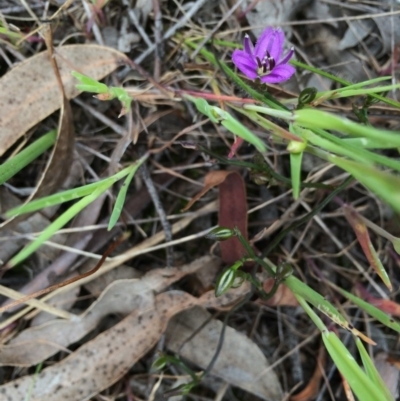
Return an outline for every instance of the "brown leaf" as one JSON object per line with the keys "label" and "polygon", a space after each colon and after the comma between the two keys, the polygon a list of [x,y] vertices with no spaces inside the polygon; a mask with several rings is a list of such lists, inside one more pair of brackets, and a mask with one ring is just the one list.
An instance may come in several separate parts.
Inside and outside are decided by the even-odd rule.
{"label": "brown leaf", "polygon": [[[181,211],[186,211],[199,199],[215,186],[219,186],[219,225],[230,228],[238,227],[245,238],[247,238],[247,212],[246,189],[242,178],[237,171],[211,171],[206,175],[203,189],[191,199],[187,206]],[[224,263],[231,264],[242,258],[245,254],[245,250],[243,246],[237,238],[233,237],[228,240],[220,242],[221,254]]]}
{"label": "brown leaf", "polygon": [[38,184],[37,184],[35,193],[30,196],[29,200],[36,198],[44,197],[60,187],[69,173],[70,167],[72,163],[74,144],[74,130],[71,107],[67,99],[63,97],[57,140],[54,146],[49,160]]}
{"label": "brown leaf", "polygon": [[128,279],[116,281],[106,288],[98,300],[91,305],[89,309],[75,320],[71,321],[57,319],[41,326],[24,330],[7,344],[0,348],[0,365],[21,366],[31,366],[37,364],[73,343],[78,341],[97,326],[98,322],[105,316],[111,313],[125,315],[145,304],[148,300],[153,291],[160,291],[186,275],[193,273],[208,264],[212,264],[216,258],[207,256],[196,260],[178,269],[157,269],[148,273],[141,279]]}
{"label": "brown leaf", "polygon": [[[266,357],[256,344],[246,336],[230,327],[226,327],[223,346],[211,374],[219,377],[232,385],[243,389],[265,400],[281,400],[283,396],[279,380],[274,371],[268,369],[269,363]],[[199,306],[180,313],[171,320],[166,331],[166,347],[205,370],[215,353],[223,325],[221,321],[213,319],[209,321],[211,314]],[[200,331],[196,332],[201,327]]]}
{"label": "brown leaf", "polygon": [[[219,307],[226,306],[241,298],[250,291],[250,286],[246,284],[216,299],[213,290],[199,298],[195,298],[188,294],[180,291],[171,291],[160,294],[152,301],[153,290],[147,295],[143,303],[118,324],[99,335],[94,339],[81,347],[62,361],[45,369],[37,375],[23,377],[0,386],[0,393],[8,399],[17,400],[23,399],[29,391],[31,401],[42,401],[79,400],[88,399],[114,383],[127,373],[132,366],[155,345],[164,331],[170,318],[181,311],[197,305],[203,305],[207,307]],[[114,302],[118,301],[114,295]]]}
{"label": "brown leaf", "polygon": [[195,202],[205,195],[208,191],[217,186],[221,184],[225,179],[232,171],[223,171],[219,170],[217,171],[212,171],[207,174],[204,181],[204,188],[191,199],[185,208],[182,209],[182,213],[188,210]]}
{"label": "brown leaf", "polygon": [[[0,80],[0,156],[17,140],[36,124],[61,107],[63,102],[49,58],[46,50],[26,60],[3,76]],[[81,91],[76,89],[77,80],[69,74],[73,69],[98,80],[109,74],[126,60],[126,56],[111,48],[94,45],[69,45],[56,49],[56,59],[59,67],[67,98],[70,99],[76,97]]]}
{"label": "brown leaf", "polygon": [[54,55],[52,44],[52,35],[51,30],[47,24],[47,27],[45,35],[45,39],[48,50],[49,59],[53,70],[51,75],[55,77],[57,84],[59,95],[61,99],[61,109],[57,133],[58,131],[57,139],[52,151],[50,158],[33,194],[28,198],[27,202],[33,199],[45,196],[49,194],[54,190],[61,186],[68,174],[72,163],[74,144],[74,130],[71,106],[66,96],[61,77],[57,61]]}
{"label": "brown leaf", "polygon": [[[237,172],[232,171],[219,186],[219,217],[218,221],[220,226],[231,228],[237,227],[245,238],[247,239],[247,209],[246,190],[243,179]],[[230,265],[243,257],[246,253],[245,248],[236,236],[225,241],[220,242],[221,256],[224,263]]]}

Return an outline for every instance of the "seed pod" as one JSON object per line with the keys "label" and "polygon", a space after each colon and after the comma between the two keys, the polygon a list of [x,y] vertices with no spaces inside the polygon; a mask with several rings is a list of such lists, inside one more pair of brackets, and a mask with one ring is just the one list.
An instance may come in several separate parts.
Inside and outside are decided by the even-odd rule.
{"label": "seed pod", "polygon": [[210,231],[209,233],[205,235],[205,237],[212,240],[221,241],[227,240],[235,235],[233,230],[226,227],[219,226]]}

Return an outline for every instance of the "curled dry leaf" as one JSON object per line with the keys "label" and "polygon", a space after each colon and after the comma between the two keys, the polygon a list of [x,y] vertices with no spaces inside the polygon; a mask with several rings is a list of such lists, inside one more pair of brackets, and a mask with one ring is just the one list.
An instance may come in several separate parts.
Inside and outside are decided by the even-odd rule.
{"label": "curled dry leaf", "polygon": [[65,320],[57,319],[37,327],[30,328],[23,331],[6,345],[0,348],[0,365],[21,366],[31,366],[37,364],[82,338],[97,326],[98,322],[105,316],[112,313],[125,315],[136,309],[141,309],[152,296],[153,291],[161,291],[174,282],[188,274],[194,273],[205,265],[219,263],[219,259],[210,256],[206,256],[180,268],[162,269],[157,269],[148,273],[140,280],[136,279],[118,280],[108,286],[96,302],[92,304],[90,308],[76,320]]}
{"label": "curled dry leaf", "polygon": [[[225,227],[231,228],[238,227],[243,236],[247,239],[247,208],[246,191],[243,179],[237,171],[211,171],[206,175],[204,183],[204,188],[190,200],[188,204],[182,211],[186,211],[198,200],[214,187],[219,186],[219,225]],[[245,254],[245,249],[238,239],[234,237],[220,243],[221,252],[221,256],[224,263],[230,265],[242,258]]]}
{"label": "curled dry leaf", "polygon": [[[70,167],[72,164],[74,144],[74,131],[71,107],[68,100],[63,96],[58,130],[57,139],[45,168],[34,190],[24,203],[28,203],[34,199],[48,195],[60,187],[68,176]],[[15,216],[8,219],[0,225],[0,228],[3,229],[13,223],[13,225],[26,219],[26,215],[22,216]]]}
{"label": "curled dry leaf", "polygon": [[[64,88],[61,81],[60,72],[52,51],[49,51],[48,56],[52,69],[49,73],[55,80],[61,104],[61,109],[57,133],[57,139],[45,168],[34,190],[25,202],[25,204],[36,198],[46,196],[61,186],[68,175],[70,167],[72,164],[74,144],[74,130],[71,106],[68,99],[66,98]],[[13,217],[5,221],[0,227],[3,228],[12,222],[16,223],[26,218],[26,216],[18,218]]]}
{"label": "curled dry leaf", "polygon": [[222,297],[215,298],[213,291],[205,294],[199,298],[195,298],[188,294],[181,291],[171,291],[160,294],[153,298],[153,292],[146,294],[140,307],[135,310],[120,322],[80,348],[62,361],[45,369],[36,376],[26,376],[1,386],[0,393],[5,399],[22,400],[29,391],[31,401],[86,400],[102,391],[117,381],[144,355],[155,345],[164,331],[170,318],[181,311],[197,305],[202,305],[206,307],[220,307],[227,306],[238,300],[250,291],[250,285],[246,283],[239,288],[230,291]]}
{"label": "curled dry leaf", "polygon": [[[231,172],[219,186],[219,211],[218,222],[220,226],[231,228],[237,227],[245,238],[247,239],[247,233],[248,229],[247,224],[247,205],[246,190],[242,176],[237,172]],[[245,256],[246,252],[244,247],[237,237],[234,237],[220,243],[221,255],[223,262],[230,265]]]}
{"label": "curled dry leaf", "polygon": [[220,170],[216,171],[211,171],[205,176],[204,185],[203,189],[192,198],[186,206],[186,207],[182,209],[182,212],[186,212],[196,202],[213,188],[221,184],[232,171],[223,171]]}
{"label": "curled dry leaf", "polygon": [[[50,62],[48,52],[44,51],[26,60],[3,76],[0,80],[0,102],[2,106],[0,110],[0,156],[17,140],[36,124],[61,107],[63,103],[59,88]],[[77,82],[70,74],[72,69],[98,80],[109,74],[127,60],[125,55],[111,48],[94,45],[69,45],[56,49],[56,58],[65,90],[66,97],[70,99],[76,97],[80,92],[75,86]]]}
{"label": "curled dry leaf", "polygon": [[[265,400],[281,400],[284,396],[279,381],[274,371],[269,369],[269,362],[263,353],[255,343],[243,334],[228,326],[225,332],[223,346],[211,374],[219,377],[232,385],[243,389]],[[196,307],[180,313],[171,320],[166,331],[166,347],[184,358],[197,365],[202,369],[206,369],[215,353],[223,325],[221,321],[214,319],[210,320],[211,314],[200,307]]]}
{"label": "curled dry leaf", "polygon": [[61,108],[58,129],[57,139],[52,151],[50,158],[33,194],[29,197],[28,202],[32,199],[45,196],[49,194],[63,183],[69,172],[70,167],[72,163],[74,144],[74,130],[72,112],[70,104],[65,92],[57,60],[55,57],[52,45],[52,35],[50,27],[48,25],[44,36],[47,47],[48,57],[53,70],[51,74],[56,79],[59,95],[61,98]]}

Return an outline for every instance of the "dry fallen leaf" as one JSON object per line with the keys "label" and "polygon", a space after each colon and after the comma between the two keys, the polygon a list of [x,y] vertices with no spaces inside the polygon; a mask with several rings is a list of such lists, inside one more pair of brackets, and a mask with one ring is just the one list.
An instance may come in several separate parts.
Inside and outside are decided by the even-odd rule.
{"label": "dry fallen leaf", "polygon": [[[51,71],[48,71],[50,82],[52,76],[55,80],[58,93],[58,97],[61,104],[61,109],[57,133],[57,138],[46,166],[34,190],[26,200],[25,203],[29,203],[33,199],[45,196],[51,193],[60,187],[68,175],[69,169],[72,164],[74,144],[74,127],[71,107],[66,97],[59,70],[52,46],[52,35],[50,29],[45,29],[45,39],[47,47],[47,54],[51,67]],[[27,218],[25,217],[12,217],[1,224],[1,229],[13,222],[15,224],[19,221]]]}
{"label": "dry fallen leaf", "polygon": [[[227,326],[224,338],[223,346],[211,374],[221,378],[233,386],[241,388],[265,400],[280,400],[284,397],[278,378],[273,370],[268,370],[269,362],[263,353],[255,343],[243,334]],[[166,347],[173,352],[177,353],[185,359],[197,365],[204,370],[208,365],[215,353],[223,325],[221,321],[213,319],[209,321],[211,314],[199,306],[180,313],[171,320],[166,331]],[[202,327],[200,331],[195,331]]]}
{"label": "dry fallen leaf", "polygon": [[72,163],[74,144],[74,127],[71,107],[69,101],[66,96],[65,89],[61,77],[61,73],[52,45],[52,32],[48,25],[44,35],[47,47],[49,60],[53,71],[49,72],[49,78],[54,76],[56,80],[60,101],[60,106],[61,110],[59,119],[57,139],[45,169],[37,185],[35,190],[27,200],[26,203],[35,198],[46,196],[56,189],[60,187],[68,175],[70,167]]}
{"label": "dry fallen leaf", "polygon": [[222,297],[215,298],[213,291],[205,294],[199,298],[195,298],[188,294],[181,291],[171,291],[159,294],[153,300],[152,293],[147,293],[143,299],[143,303],[123,320],[91,341],[82,346],[62,361],[45,369],[37,375],[23,377],[0,386],[0,394],[11,400],[22,400],[29,392],[31,401],[86,400],[102,391],[117,381],[144,355],[154,346],[166,328],[169,319],[179,312],[197,305],[202,305],[206,307],[220,307],[227,306],[240,299],[250,290],[250,285],[246,283],[239,288],[230,291]]}
{"label": "dry fallen leaf", "polygon": [[[54,75],[47,51],[44,51],[26,60],[3,76],[0,80],[0,130],[0,157],[14,143],[32,127],[62,106],[62,99],[55,75]],[[77,81],[70,74],[72,69],[98,80],[108,75],[127,60],[125,55],[111,48],[94,45],[69,45],[56,49],[56,59],[59,67],[67,98],[70,99],[75,97],[81,92],[75,88]]]}
{"label": "dry fallen leaf", "polygon": [[153,270],[148,273],[141,279],[118,280],[108,286],[98,299],[89,309],[75,320],[65,320],[57,319],[39,326],[24,330],[7,344],[0,348],[0,365],[21,366],[31,366],[37,364],[77,341],[94,329],[102,318],[110,313],[126,315],[136,309],[140,309],[152,295],[153,291],[161,291],[184,276],[195,272],[205,265],[219,263],[219,258],[205,256],[179,268],[167,269],[166,268]]}
{"label": "dry fallen leaf", "polygon": [[232,171],[226,171],[219,170],[215,171],[212,171],[207,174],[204,181],[204,185],[203,189],[192,198],[189,202],[182,210],[182,212],[185,212],[197,201],[213,188],[221,184]]}

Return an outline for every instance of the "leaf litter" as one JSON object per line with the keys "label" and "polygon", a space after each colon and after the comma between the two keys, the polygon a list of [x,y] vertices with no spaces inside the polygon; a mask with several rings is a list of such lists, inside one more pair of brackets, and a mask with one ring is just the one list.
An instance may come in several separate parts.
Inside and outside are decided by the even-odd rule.
{"label": "leaf litter", "polygon": [[[201,308],[208,307],[219,309],[221,305],[217,305],[211,292],[202,294],[211,288],[218,269],[218,259],[214,259],[215,267],[210,263],[207,267],[207,277],[203,281],[203,287],[200,291],[196,290],[192,291],[192,277],[196,277],[196,271],[199,275],[202,269],[197,269],[191,276],[186,277],[183,286],[179,284],[179,288],[183,288],[192,294],[195,293],[198,298],[194,297],[186,292],[172,291],[164,292],[170,284],[176,281],[178,277],[165,277],[161,274],[172,271],[167,269],[155,269],[154,273],[160,275],[159,279],[152,282],[148,273],[142,278],[120,280],[116,277],[117,281],[105,289],[100,297],[80,316],[70,314],[70,320],[55,320],[49,321],[35,328],[31,327],[23,331],[2,348],[5,361],[8,357],[11,365],[13,356],[18,355],[19,366],[33,366],[55,355],[60,350],[69,352],[68,348],[72,345],[80,345],[80,341],[84,336],[92,333],[99,325],[101,319],[110,313],[117,313],[126,317],[114,326],[86,343],[69,356],[60,362],[54,359],[48,362],[53,366],[48,367],[38,374],[20,378],[0,387],[0,394],[10,399],[24,399],[28,395],[32,400],[71,399],[82,400],[95,396],[98,392],[114,383],[124,375],[132,365],[148,352],[157,342],[165,331],[169,321],[169,327],[166,332],[166,347],[172,352],[178,352],[185,360],[190,362],[202,369],[207,365],[207,361],[212,355],[209,345],[215,346],[217,334],[221,327],[222,323],[216,319],[212,319],[200,332],[185,344],[185,342],[204,320],[211,316]],[[252,340],[227,326],[226,344],[230,345],[230,349],[239,349],[244,352],[245,357],[237,356],[221,353],[212,373],[233,385],[241,388],[264,399],[281,399],[282,390],[278,384],[280,380],[270,368],[268,371],[268,361],[260,351],[256,357],[258,348],[254,343],[260,343],[263,339]],[[265,14],[274,21],[279,20],[284,25],[289,22],[285,29],[294,32],[293,40],[299,39],[303,40],[302,34],[312,32],[311,27],[302,27],[303,31],[295,27],[290,27],[290,20],[295,12],[295,7],[302,7],[305,16],[311,7],[310,2],[289,0],[278,4],[280,2],[253,2],[249,1],[243,2],[243,15],[238,15],[238,20],[246,17],[249,23],[263,30],[266,19]],[[338,52],[341,42],[336,34],[341,29],[335,29],[335,33],[324,34],[324,25],[321,23],[316,35],[310,35],[317,43],[319,38],[323,45],[321,55],[333,64],[340,64],[343,60],[343,51]],[[170,157],[174,151],[172,147],[174,141],[164,131],[165,127],[170,127],[165,124],[161,117],[157,124],[157,128],[152,127],[148,128],[148,136],[144,138],[144,134],[136,138],[140,146],[147,146],[151,148],[155,143],[165,146],[163,155]],[[282,246],[282,254],[278,256],[283,259],[288,257],[300,264],[303,255],[307,258],[309,254],[314,252],[312,241],[309,237],[309,227],[307,227],[294,248],[299,248],[299,252],[292,251],[293,247],[288,238],[288,243]],[[175,27],[185,25],[186,17],[192,15],[192,9],[200,10],[197,15],[193,17],[193,21],[200,22],[204,15],[209,18],[210,13],[209,6],[201,8],[205,2],[200,0],[195,2],[182,2],[185,13],[185,17],[170,28],[165,36],[172,37]],[[136,257],[141,252],[146,253],[146,245],[153,246],[163,240],[162,232],[158,232],[154,237],[152,243],[144,241],[141,249],[134,247],[122,254],[118,262],[118,256],[113,258],[97,276],[98,277],[109,269],[113,269],[117,265],[128,260],[129,256]],[[254,305],[261,310],[260,304],[270,307],[287,305],[296,306],[297,302],[287,287],[281,284],[275,297],[263,304],[259,299]],[[39,114],[35,110],[36,103],[47,103],[46,93],[39,93],[41,100],[28,107],[28,111],[32,111],[30,121],[16,129],[19,138],[27,132],[27,127],[33,127],[45,117],[36,118]],[[99,2],[96,18],[95,25],[103,26],[102,14],[108,17],[107,13],[110,9],[112,2]],[[311,380],[305,392],[299,394],[305,399],[313,394],[317,393],[321,379],[320,375]],[[275,321],[264,317],[264,311],[258,315],[262,316],[261,323],[256,319],[253,326],[258,333],[266,327],[263,320],[267,320],[268,332],[276,327]],[[156,57],[161,57],[158,52],[162,53],[164,45],[167,49],[167,42],[163,43],[155,43],[142,52],[139,58],[143,57],[158,45]],[[160,108],[154,104],[147,117],[142,116],[142,111],[138,106],[136,110],[139,118],[145,121],[148,117],[160,113]],[[175,126],[183,115],[181,108],[178,115],[174,105],[169,104],[172,117],[172,125]],[[266,367],[265,383],[258,381],[255,375],[256,367]],[[291,350],[288,354],[291,364],[290,372],[294,379],[296,370],[300,370],[301,366],[295,363],[296,359],[291,357]],[[279,337],[276,349],[280,354],[285,352],[286,340]],[[202,136],[207,136],[207,142],[212,138],[207,133],[208,128],[203,127],[201,132],[192,133],[197,140]],[[175,340],[175,334],[170,335],[170,331],[179,334],[184,331],[189,335],[179,343]],[[280,154],[273,154],[274,160],[274,165],[278,170],[282,168]],[[211,222],[207,216],[202,223],[196,222],[197,228],[203,224],[203,229],[210,226]],[[278,208],[289,210],[291,205],[286,202],[290,198],[286,197]],[[307,330],[303,333],[297,334],[294,329],[288,335],[296,338],[310,334]],[[284,215],[282,225],[286,223],[299,213],[294,210],[291,216]],[[210,85],[216,94],[220,92],[216,80]],[[264,289],[271,288],[272,279],[263,281]],[[276,312],[278,319],[286,318],[284,309]],[[358,74],[355,69],[348,73],[350,78],[358,79]],[[112,136],[104,135],[104,143],[109,144],[114,140]],[[393,36],[388,33],[384,39],[385,43],[384,50]],[[385,19],[377,19],[374,23],[383,23],[388,31],[390,24],[385,24]],[[276,387],[270,386],[271,391],[265,388],[270,381],[276,381]],[[338,252],[336,248],[322,251],[332,255]],[[229,196],[228,201],[224,201],[221,210],[228,210]],[[192,257],[190,244],[184,252]],[[266,222],[260,223],[253,220],[251,224],[267,226]],[[246,195],[244,192],[244,210],[247,211],[247,202]],[[28,85],[25,93],[36,94]],[[100,287],[89,291],[97,293],[104,287],[100,284]],[[87,74],[98,80],[100,76],[89,72]],[[152,17],[148,10],[144,13],[143,18]],[[148,6],[159,3],[155,2],[140,2]],[[127,157],[136,157],[128,148]],[[233,23],[236,31],[237,21],[228,20],[228,24]],[[181,320],[172,316],[178,313],[182,313]],[[87,48],[93,45],[78,45],[79,49]],[[254,202],[253,191],[248,198],[250,202]],[[61,52],[70,46],[60,47],[56,52]],[[382,45],[372,54],[377,55],[381,51]],[[150,284],[148,289],[144,283],[151,283],[158,288],[154,289]],[[40,55],[35,55],[20,65],[26,64],[32,59]],[[5,89],[5,94],[10,90],[1,86],[3,77],[0,81],[0,88]],[[55,101],[55,110],[61,106],[60,102]],[[103,47],[105,52],[118,53],[114,51]],[[313,227],[312,234],[318,233],[316,237],[322,237]],[[214,136],[210,142],[210,148],[214,147]],[[258,362],[252,366],[248,364],[253,359]],[[178,210],[175,203],[169,211]],[[252,317],[249,313],[246,317],[251,324]],[[329,13],[326,17],[328,19],[337,15]],[[234,189],[231,193],[232,197],[239,193]],[[242,157],[244,149],[241,149],[237,156]],[[334,53],[335,57],[329,60],[329,53]],[[252,13],[249,7],[255,7],[256,12]],[[106,24],[112,24],[116,21],[107,20]],[[398,381],[397,377],[393,381],[394,388]],[[169,10],[163,7],[162,11],[168,14]],[[312,197],[308,196],[307,203],[312,202]],[[243,331],[247,331],[248,325],[243,325]],[[280,192],[272,189],[273,196]],[[298,232],[294,232],[292,237],[296,239]],[[252,24],[251,17],[255,17],[256,22]],[[135,182],[135,188],[139,187],[141,183]],[[143,50],[141,42],[136,45]],[[193,305],[198,305],[202,307],[193,309]],[[294,356],[299,356],[299,352],[293,352]],[[184,194],[179,187],[178,194]],[[103,148],[99,153],[104,157]],[[144,363],[148,362],[148,358],[143,358]],[[248,227],[247,223],[243,217],[241,219]],[[251,378],[245,376],[246,373],[250,373]],[[304,280],[308,279],[306,270]],[[375,31],[368,36],[374,37]],[[103,137],[104,132],[100,132],[99,136]],[[78,283],[73,289],[77,289],[80,284]],[[246,312],[252,309],[246,306]],[[249,337],[253,338],[253,329]],[[25,116],[20,116],[23,123]],[[312,2],[314,6],[320,2]],[[267,7],[275,7],[272,11]],[[291,387],[289,383],[285,391]],[[85,73],[84,69],[80,69],[80,72]],[[269,307],[268,314],[273,310]],[[335,28],[341,25],[335,23]],[[333,45],[334,51],[329,51]],[[154,262],[159,257],[155,255]],[[224,303],[221,308],[227,308]],[[81,322],[81,328],[76,322]],[[200,254],[197,249],[196,257]],[[291,4],[285,8],[284,4]],[[145,33],[146,41],[149,37]],[[219,106],[223,107],[223,100]],[[372,39],[366,36],[365,40]],[[213,79],[218,78],[216,73]],[[153,74],[158,79],[159,75]],[[247,235],[247,230],[242,234]],[[160,263],[155,263],[158,268]],[[305,3],[310,7],[304,7]],[[330,24],[327,20],[324,24]],[[194,32],[186,32],[191,35]],[[99,170],[103,170],[103,164]],[[245,291],[245,287],[239,289]],[[228,365],[233,369],[227,369]],[[100,128],[96,127],[93,132]],[[379,24],[377,29],[381,30]],[[133,221],[127,218],[130,223]],[[299,272],[302,273],[299,265]],[[289,374],[289,381],[292,379]],[[98,39],[97,32],[95,38]],[[87,59],[85,54],[85,60],[85,64]],[[172,60],[168,57],[168,62]],[[25,97],[29,99],[33,96]],[[107,106],[102,105],[107,110]],[[90,131],[94,127],[90,126]],[[231,138],[227,138],[229,143]],[[208,261],[204,259],[202,263]],[[251,359],[247,355],[252,355]],[[317,373],[317,368],[313,371]],[[127,399],[129,394],[127,389]],[[286,371],[282,374],[287,375]],[[176,13],[173,18],[176,19]],[[312,62],[316,60],[311,58]],[[152,233],[156,232],[155,228]],[[223,399],[227,399],[228,395]]]}
{"label": "leaf litter", "polygon": [[[63,102],[47,51],[43,51],[18,65],[0,79],[0,92],[2,96],[2,106],[0,110],[0,157],[14,143],[32,127],[63,106]],[[69,73],[74,69],[95,79],[101,79],[112,72],[126,60],[125,55],[113,49],[101,46],[85,44],[86,45],[67,45],[56,49],[55,55],[60,72],[66,96],[69,100],[81,93],[76,87],[76,79]]]}
{"label": "leaf litter", "polygon": [[188,274],[192,274],[206,265],[218,263],[216,259],[207,256],[179,269],[157,269],[150,272],[140,279],[117,280],[107,287],[97,301],[92,304],[89,309],[80,316],[72,320],[55,320],[38,327],[30,328],[23,331],[6,345],[0,349],[0,365],[31,366],[37,364],[79,340],[95,328],[102,318],[112,313],[125,315],[142,306],[148,297],[152,298],[154,292],[159,292],[176,281]]}
{"label": "leaf litter", "polygon": [[[233,386],[241,388],[265,400],[277,400],[282,399],[283,393],[276,373],[268,369],[269,363],[267,358],[256,344],[249,337],[229,326],[226,329],[222,348],[214,367],[210,373],[222,379]],[[216,319],[209,319],[212,315],[202,308],[198,306],[180,313],[172,319],[166,332],[166,347],[173,352],[190,361],[203,369],[207,368],[216,351],[219,338],[224,323]]]}
{"label": "leaf litter", "polygon": [[[96,304],[112,310],[112,305],[118,305],[119,311],[126,312],[123,308],[124,302],[120,299],[126,297],[129,304],[128,309],[132,310],[132,306],[137,306],[129,315],[110,329],[102,333],[92,340],[88,342],[62,361],[45,369],[36,376],[32,387],[33,376],[26,376],[8,383],[0,387],[0,394],[9,399],[22,399],[31,385],[31,401],[40,401],[87,399],[119,380],[128,371],[131,366],[155,345],[166,328],[169,321],[173,316],[183,310],[199,305],[206,307],[220,307],[230,305],[245,295],[250,289],[250,285],[244,285],[238,289],[231,291],[223,297],[215,298],[213,291],[203,294],[200,298],[196,298],[184,292],[171,290],[154,296],[153,290],[170,282],[177,277],[169,274],[168,269],[163,269],[163,273],[158,272],[157,277],[153,274],[150,280],[152,284],[147,287],[137,280],[133,283],[129,280],[117,282],[108,287],[103,295]],[[47,330],[48,337],[55,341],[57,331],[60,337],[68,337],[72,334],[64,327],[58,327],[56,332],[52,333]],[[194,267],[199,268],[210,258],[206,257],[188,266],[188,271],[193,271]],[[87,311],[88,322],[100,307]],[[132,291],[132,286],[135,282],[138,288],[137,292]],[[161,274],[167,276],[162,284]],[[122,284],[126,292],[120,292]],[[32,342],[26,349],[32,350]]]}

